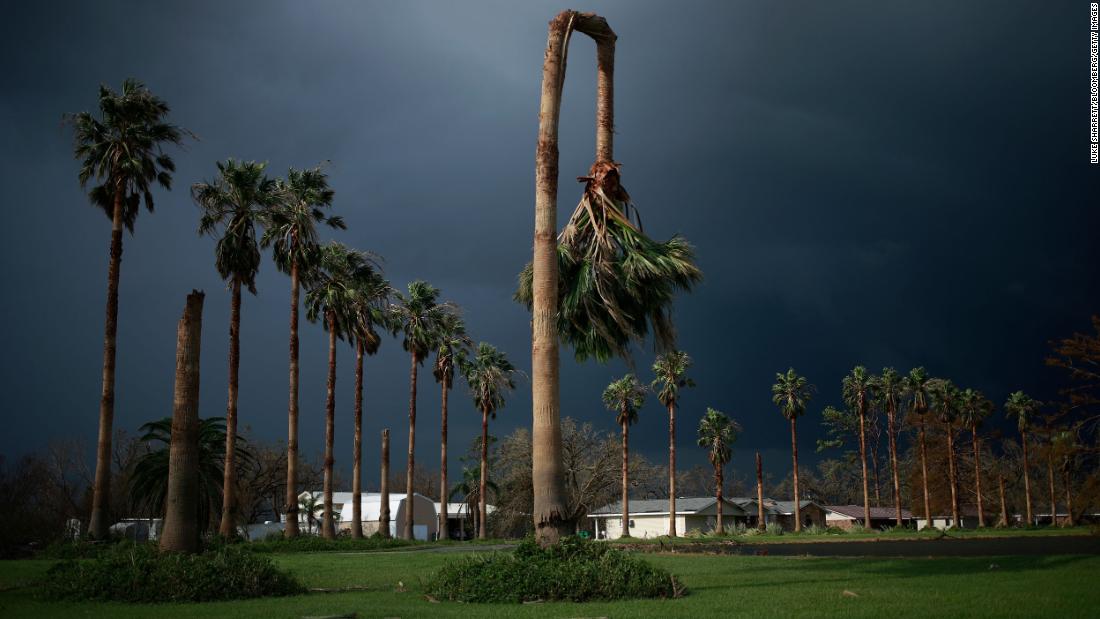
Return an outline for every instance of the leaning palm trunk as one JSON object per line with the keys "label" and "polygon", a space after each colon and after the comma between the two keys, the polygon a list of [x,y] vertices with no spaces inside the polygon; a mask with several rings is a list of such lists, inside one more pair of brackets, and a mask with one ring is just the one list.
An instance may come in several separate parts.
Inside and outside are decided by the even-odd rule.
{"label": "leaning palm trunk", "polygon": [[336,322],[335,313],[330,311],[327,317],[329,332],[329,347],[326,410],[325,443],[323,490],[324,509],[322,527],[322,536],[327,539],[335,539],[336,535],[333,510],[334,438],[335,393],[336,381]]}
{"label": "leaning palm trunk", "polygon": [[405,516],[402,537],[411,540],[414,536],[413,484],[414,478],[415,454],[415,435],[418,359],[415,353],[410,355],[411,359],[410,383],[409,422],[407,467],[406,472],[406,503]]}
{"label": "leaning palm trunk", "polygon": [[985,527],[984,509],[981,482],[980,440],[977,431],[977,423],[971,425],[974,455],[975,471],[975,487],[977,508],[978,524],[979,527]]}
{"label": "leaning palm trunk", "polygon": [[794,514],[795,518],[794,529],[797,533],[801,531],[800,503],[799,492],[798,455],[797,443],[796,420],[793,416],[790,420],[791,432],[792,455],[793,477],[793,492]]}
{"label": "leaning palm trunk", "polygon": [[226,446],[223,485],[223,503],[219,534],[225,538],[233,538],[237,536],[236,465],[236,454],[235,445],[236,441],[240,351],[240,336],[241,283],[238,278],[234,278],[232,290],[231,305],[228,391],[226,419]]}
{"label": "leaning palm trunk", "polygon": [[483,408],[482,413],[481,459],[480,464],[479,484],[478,491],[478,535],[479,539],[487,539],[487,487],[488,481],[487,477],[488,461],[488,409]]}
{"label": "leaning palm trunk", "polygon": [[289,393],[288,416],[287,465],[286,512],[285,537],[294,538],[299,536],[299,513],[297,489],[298,441],[299,409],[299,340],[298,336],[299,308],[299,276],[297,260],[292,259],[290,267],[291,291],[289,357]]}
{"label": "leaning palm trunk", "polygon": [[674,402],[669,404],[668,408],[669,416],[669,522],[668,533],[669,537],[677,537],[676,516],[676,458],[675,435],[675,414],[676,404]]}
{"label": "leaning palm trunk", "polygon": [[888,413],[888,427],[891,468],[894,499],[896,522],[896,526],[901,527],[903,525],[898,464],[895,428],[895,418],[896,412],[892,406]]}
{"label": "leaning palm trunk", "polygon": [[354,430],[353,449],[352,512],[351,533],[353,538],[363,538],[361,499],[361,477],[362,439],[362,405],[363,383],[363,366],[364,346],[361,340],[357,340],[356,345],[355,389],[354,402]]}
{"label": "leaning palm trunk", "polygon": [[952,526],[957,528],[960,526],[958,497],[957,486],[957,477],[955,456],[953,438],[953,430],[949,424],[946,428],[949,474],[949,481],[951,497]]}
{"label": "leaning palm trunk", "polygon": [[177,346],[172,428],[169,461],[168,487],[165,502],[165,521],[160,543],[161,550],[190,553],[198,552],[199,546],[198,500],[199,496],[199,403],[201,324],[204,293],[194,290],[187,298],[185,308],[177,329]]}
{"label": "leaning palm trunk", "polygon": [[869,529],[871,528],[871,515],[869,498],[868,479],[868,473],[866,453],[865,432],[865,414],[862,406],[860,406],[859,415],[859,438],[860,456],[862,472],[862,486],[865,517],[864,526]]}
{"label": "leaning palm trunk", "polygon": [[[437,538],[442,539],[448,535],[448,487],[447,454],[448,432],[448,388],[447,381],[445,378],[442,382],[441,405],[441,449],[440,472],[440,507]],[[483,443],[485,438],[483,435]]]}
{"label": "leaning palm trunk", "polygon": [[621,489],[622,513],[622,532],[621,537],[632,537],[628,527],[630,522],[629,513],[629,472],[628,468],[629,460],[629,425],[625,418],[625,411],[623,412],[624,420],[621,425],[622,435]]}
{"label": "leaning palm trunk", "polygon": [[1033,518],[1031,493],[1030,490],[1030,471],[1027,433],[1022,431],[1021,434],[1021,440],[1023,459],[1023,474],[1025,494],[1025,500],[1026,514],[1028,526],[1032,526],[1036,523]]}
{"label": "leaning palm trunk", "polygon": [[930,498],[928,486],[928,476],[925,431],[925,420],[922,414],[919,429],[919,442],[922,478],[923,504],[925,520],[925,527],[931,527],[932,525],[930,506]]}
{"label": "leaning palm trunk", "polygon": [[93,503],[89,526],[89,534],[93,539],[104,540],[109,536],[109,516],[113,420],[114,407],[118,305],[118,292],[120,277],[120,264],[122,253],[122,183],[116,183],[113,202],[111,238],[109,260],[103,362],[95,479],[93,490]]}
{"label": "leaning palm trunk", "polygon": [[380,472],[381,476],[380,485],[379,532],[381,538],[391,538],[390,523],[391,518],[390,509],[389,474],[390,455],[389,448],[390,443],[389,438],[389,429],[383,429],[381,433],[381,457]]}

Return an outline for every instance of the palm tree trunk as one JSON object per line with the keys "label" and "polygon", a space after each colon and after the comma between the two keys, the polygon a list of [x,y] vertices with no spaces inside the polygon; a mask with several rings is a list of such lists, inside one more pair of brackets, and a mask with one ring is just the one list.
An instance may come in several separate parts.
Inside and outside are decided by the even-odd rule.
{"label": "palm tree trunk", "polygon": [[629,425],[626,420],[624,411],[624,419],[621,424],[622,436],[621,488],[622,518],[622,532],[621,537],[631,537],[629,526],[630,519],[629,514],[629,495],[628,491],[629,485],[628,469],[629,453],[628,431]]}
{"label": "palm tree trunk", "polygon": [[801,531],[800,505],[799,490],[798,459],[796,424],[796,418],[792,417],[790,420],[793,469],[793,492],[794,514],[795,518],[794,529],[796,533]]}
{"label": "palm tree trunk", "polygon": [[898,466],[895,427],[895,418],[896,412],[892,407],[888,412],[888,423],[889,445],[891,468],[896,520],[896,526],[900,527],[903,526],[902,512],[900,492],[900,484]]}
{"label": "palm tree trunk", "polygon": [[925,526],[928,527],[934,526],[931,519],[930,502],[930,498],[928,484],[928,476],[926,446],[925,431],[925,420],[924,415],[920,415],[919,436],[920,457],[921,461],[922,477],[923,502],[925,521]]}
{"label": "palm tree trunk", "polygon": [[724,535],[723,512],[723,487],[724,483],[723,468],[723,464],[715,464],[715,471],[716,493],[716,535]]}
{"label": "palm tree trunk", "polygon": [[448,411],[448,386],[447,381],[443,379],[441,398],[441,449],[440,472],[440,507],[438,531],[437,538],[442,539],[448,536],[448,485],[447,476]]}
{"label": "palm tree trunk", "polygon": [[298,325],[299,285],[298,263],[292,259],[290,272],[291,286],[290,329],[289,352],[289,394],[288,417],[286,511],[285,538],[296,538],[299,534],[299,513],[297,483],[299,406],[299,348]]}
{"label": "palm tree trunk", "polygon": [[758,511],[758,529],[765,530],[766,526],[763,502],[763,484],[762,461],[760,453],[756,452],[757,495]]}
{"label": "palm tree trunk", "polygon": [[118,307],[118,292],[120,277],[120,265],[122,253],[122,206],[123,188],[121,183],[116,183],[113,202],[111,239],[109,259],[101,393],[95,478],[93,490],[93,502],[89,525],[89,537],[98,540],[106,540],[109,535],[110,520],[109,515],[112,441],[114,405]]}
{"label": "palm tree trunk", "polygon": [[676,405],[674,401],[668,406],[669,418],[669,522],[668,533],[669,537],[677,537],[676,516],[676,457],[675,434],[675,415]]}
{"label": "palm tree trunk", "polygon": [[574,15],[573,11],[563,11],[550,22],[547,47],[544,59],[536,165],[536,192],[533,269],[532,340],[532,452],[533,518],[536,538],[542,546],[554,544],[570,530],[565,514],[560,420],[558,335],[556,325],[558,294],[557,235],[558,125],[569,35]]}
{"label": "palm tree trunk", "polygon": [[881,486],[879,472],[880,474],[879,448],[877,445],[872,445],[870,449],[870,456],[874,495],[875,495],[875,507],[881,507]]}
{"label": "palm tree trunk", "polygon": [[1005,496],[1005,484],[1003,475],[998,474],[998,482],[1000,505],[1000,518],[997,526],[1002,527],[1006,527],[1008,524],[1007,506]]}
{"label": "palm tree trunk", "polygon": [[958,497],[957,486],[957,477],[953,439],[953,430],[951,426],[947,425],[946,430],[949,471],[949,479],[951,498],[952,524],[956,528],[960,526]]}
{"label": "palm tree trunk", "polygon": [[389,443],[389,430],[384,428],[381,432],[381,460],[380,469],[381,473],[380,488],[379,533],[380,537],[387,539],[391,537],[390,526],[390,519],[389,466],[390,460]]}
{"label": "palm tree trunk", "polygon": [[189,553],[199,551],[198,501],[199,497],[199,401],[201,328],[204,293],[194,290],[187,298],[185,308],[177,329],[177,344],[172,429],[170,446],[168,487],[165,502],[165,519],[160,541],[160,550]]}
{"label": "palm tree trunk", "polygon": [[860,406],[859,412],[859,438],[860,454],[862,473],[862,486],[865,516],[864,527],[870,530],[871,526],[871,518],[868,483],[868,474],[866,454],[865,433],[865,414],[862,406]]}
{"label": "palm tree trunk", "polygon": [[336,373],[336,322],[335,313],[330,311],[326,316],[329,329],[329,346],[326,409],[325,444],[323,491],[324,508],[322,526],[322,536],[327,539],[336,539],[336,534],[333,510],[334,432]]}
{"label": "palm tree trunk", "polygon": [[226,418],[226,444],[223,485],[223,499],[222,514],[219,532],[223,538],[233,538],[237,537],[236,460],[235,445],[236,441],[240,352],[240,336],[241,282],[235,276],[232,289],[230,329],[228,395]]}
{"label": "palm tree trunk", "polygon": [[1033,518],[1030,484],[1028,444],[1027,433],[1021,430],[1021,439],[1023,459],[1023,472],[1025,495],[1025,502],[1027,522],[1027,526],[1034,526],[1035,522]]}
{"label": "palm tree trunk", "polygon": [[415,457],[414,451],[415,447],[415,429],[418,361],[416,354],[411,354],[409,418],[408,449],[406,477],[406,501],[405,518],[402,537],[411,540],[414,536],[414,513],[413,488]]}
{"label": "palm tree trunk", "polygon": [[487,476],[488,462],[487,458],[488,448],[488,409],[483,407],[482,415],[481,455],[480,466],[479,493],[479,503],[478,514],[479,518],[478,529],[478,535],[479,539],[487,539],[487,530],[486,526],[487,518]]}
{"label": "palm tree trunk", "polygon": [[1054,476],[1054,466],[1051,452],[1048,447],[1047,461],[1048,459],[1048,474],[1049,490],[1051,509],[1051,526],[1057,526],[1056,496]]}
{"label": "palm tree trunk", "polygon": [[985,527],[984,510],[981,483],[980,440],[977,431],[977,425],[972,423],[972,437],[974,454],[975,472],[975,487],[977,503],[978,527]]}
{"label": "palm tree trunk", "polygon": [[354,401],[354,436],[353,443],[352,518],[351,529],[352,537],[358,539],[363,537],[361,501],[362,414],[363,376],[363,367],[364,347],[362,341],[356,340],[356,347],[355,390]]}
{"label": "palm tree trunk", "polygon": [[1067,517],[1066,526],[1073,527],[1075,524],[1073,511],[1072,490],[1071,476],[1070,472],[1067,470],[1063,472],[1065,492],[1067,507]]}

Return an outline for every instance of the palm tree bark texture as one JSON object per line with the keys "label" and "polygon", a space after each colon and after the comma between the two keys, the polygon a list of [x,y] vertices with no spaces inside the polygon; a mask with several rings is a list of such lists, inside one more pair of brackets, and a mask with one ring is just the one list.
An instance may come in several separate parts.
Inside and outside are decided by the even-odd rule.
{"label": "palm tree bark texture", "polygon": [[391,538],[390,525],[391,516],[390,511],[389,474],[390,452],[389,429],[383,429],[381,432],[381,455],[380,472],[381,476],[380,485],[379,533],[380,537],[385,538]]}

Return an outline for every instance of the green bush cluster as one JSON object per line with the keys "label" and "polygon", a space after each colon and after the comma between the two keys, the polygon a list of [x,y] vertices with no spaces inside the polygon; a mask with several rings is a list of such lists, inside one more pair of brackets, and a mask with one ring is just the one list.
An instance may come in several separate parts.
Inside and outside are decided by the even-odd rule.
{"label": "green bush cluster", "polygon": [[358,539],[347,537],[340,537],[330,540],[319,536],[305,535],[288,540],[279,535],[269,537],[261,541],[245,543],[241,545],[250,551],[262,553],[307,552],[340,551],[359,551],[380,550],[403,547],[425,543],[412,540],[374,536]]}
{"label": "green bush cluster", "polygon": [[271,560],[234,547],[224,547],[195,555],[161,552],[152,544],[117,544],[104,549],[91,559],[71,559],[63,561],[49,570],[43,583],[42,596],[49,599],[91,600],[133,602],[195,602],[289,595],[304,592],[303,587],[295,578],[277,568]]}
{"label": "green bush cluster", "polygon": [[777,522],[770,522],[766,524],[766,532],[768,535],[772,535],[776,536],[784,534],[784,530],[781,524]]}
{"label": "green bush cluster", "polygon": [[428,593],[436,598],[466,602],[501,602],[614,600],[636,598],[678,597],[684,593],[684,587],[667,571],[654,567],[640,558],[606,544],[569,536],[556,545],[543,549],[529,537],[512,553],[493,553],[450,562],[432,576],[428,584]]}

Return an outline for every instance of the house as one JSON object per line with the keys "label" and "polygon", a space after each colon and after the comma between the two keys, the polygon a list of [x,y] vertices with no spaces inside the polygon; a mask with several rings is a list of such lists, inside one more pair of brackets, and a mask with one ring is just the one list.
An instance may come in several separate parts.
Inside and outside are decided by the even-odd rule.
{"label": "house", "polygon": [[[765,498],[764,502],[766,507],[771,508],[775,515],[774,521],[779,523],[785,531],[793,531],[795,527],[794,510],[794,501],[777,501]],[[807,527],[815,525],[822,527],[826,527],[826,513],[824,507],[811,500],[800,500],[799,505],[799,514],[802,520],[802,526]]]}
{"label": "house", "polygon": [[[404,493],[389,493],[390,531],[391,535],[396,537],[403,529],[406,510],[411,506],[413,513],[413,530],[414,538],[420,540],[435,539],[438,528],[438,515],[435,504],[432,500],[418,493],[414,493],[412,500],[408,501]],[[378,532],[381,502],[381,493],[373,493],[363,492],[360,500],[363,533],[368,536]],[[350,530],[353,510],[352,492],[333,492],[333,512],[336,516],[337,531]],[[300,503],[312,497],[320,503],[323,492],[302,492],[299,496]],[[308,527],[310,520],[309,515],[299,510],[299,526]],[[313,517],[317,521],[321,514],[317,512]]]}
{"label": "house", "polygon": [[[442,537],[448,539],[468,539],[477,535],[477,531],[467,529],[473,529],[477,516],[477,508],[475,504],[472,514],[468,504],[464,502],[447,502],[447,527]],[[494,505],[486,504],[486,514],[492,514],[496,509]],[[442,505],[439,501],[434,503],[437,514],[441,512]]]}
{"label": "house", "polygon": [[[863,506],[855,505],[824,505],[826,526],[849,530],[858,525],[864,527],[866,515]],[[873,507],[870,509],[871,515],[870,524],[872,529],[879,529],[897,526],[897,513],[894,507]],[[902,508],[901,515],[902,526],[912,526],[914,520],[912,513],[908,510]]]}
{"label": "house", "polygon": [[[630,519],[629,524],[630,536],[644,538],[668,535],[669,509],[669,499],[642,500],[631,500],[628,505]],[[717,502],[716,497],[681,497],[676,500],[676,525],[678,534],[685,534],[691,531],[708,532],[716,526]],[[617,539],[623,534],[621,501],[594,510],[588,516],[593,522],[596,539]],[[723,499],[723,524],[728,527],[737,522],[745,523],[747,519],[746,511],[728,499]]]}
{"label": "house", "polygon": [[[978,528],[977,508],[973,506],[961,506],[959,512],[959,528]],[[940,530],[945,530],[952,527],[952,515],[949,509],[944,512],[932,514],[930,526]],[[999,512],[987,508],[984,513],[987,527],[994,525],[999,517]],[[925,528],[930,525],[922,515],[914,519],[917,530]]]}

